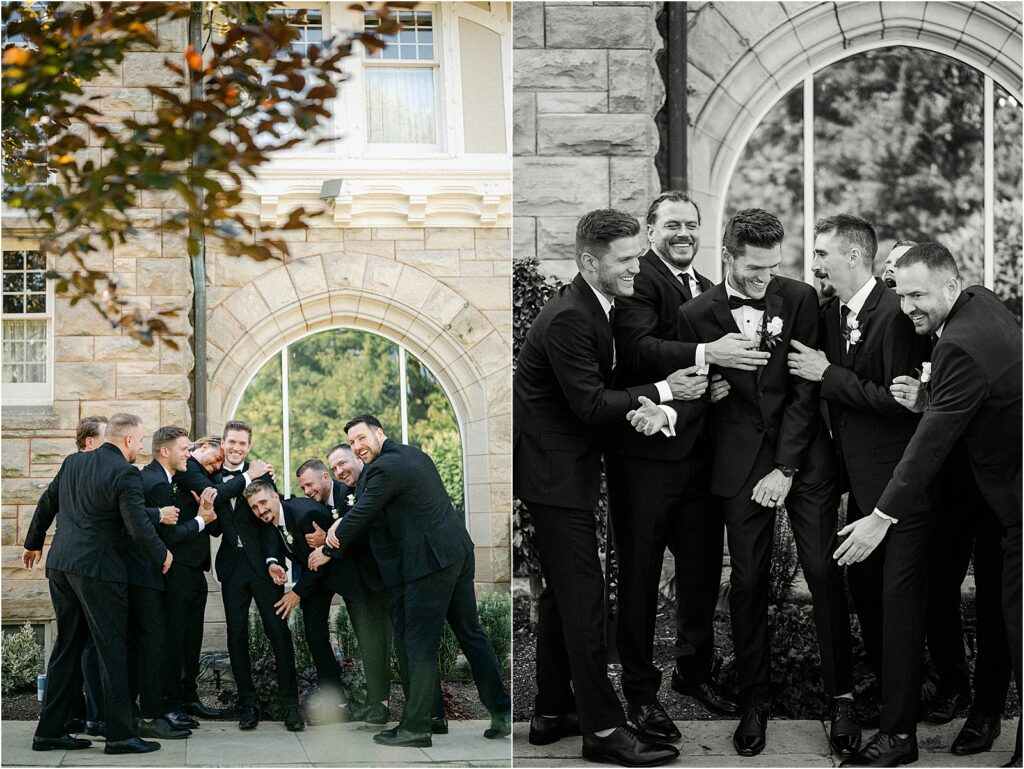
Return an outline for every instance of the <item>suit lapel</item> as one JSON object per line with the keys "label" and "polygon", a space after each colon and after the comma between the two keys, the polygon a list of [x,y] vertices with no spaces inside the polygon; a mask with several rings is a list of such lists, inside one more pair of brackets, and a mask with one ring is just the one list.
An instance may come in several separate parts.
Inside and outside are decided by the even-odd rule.
{"label": "suit lapel", "polygon": [[[767,288],[765,296],[765,308],[762,319],[762,327],[757,330],[762,334],[762,329],[774,318],[781,317],[784,325],[783,336],[785,335],[785,325],[786,319],[783,315],[783,299],[778,293],[778,283],[773,280]],[[771,356],[767,365],[756,370],[756,380],[760,381],[769,368],[777,368],[780,364],[785,366],[786,352],[782,347],[781,337],[773,350],[762,342],[761,348],[769,352]],[[763,406],[765,401],[759,398],[759,403]]]}
{"label": "suit lapel", "polygon": [[648,251],[644,258],[648,263],[671,287],[679,297],[681,302],[686,300],[685,294],[682,283],[671,271],[664,262],[652,249]]}
{"label": "suit lapel", "polygon": [[712,312],[718,323],[725,333],[739,333],[739,329],[731,312],[728,305],[728,297],[724,282],[708,290],[714,291],[714,300],[712,304]]}

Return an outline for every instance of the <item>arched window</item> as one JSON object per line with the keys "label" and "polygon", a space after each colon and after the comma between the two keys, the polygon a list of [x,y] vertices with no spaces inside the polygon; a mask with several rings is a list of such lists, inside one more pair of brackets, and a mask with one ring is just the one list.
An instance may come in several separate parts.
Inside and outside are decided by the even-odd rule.
{"label": "arched window", "polygon": [[294,472],[307,458],[324,459],[329,448],[347,440],[342,428],[349,419],[360,414],[376,414],[390,438],[419,447],[433,458],[459,515],[465,518],[462,441],[455,411],[440,384],[426,366],[402,346],[381,336],[360,330],[338,328],[319,332],[288,344],[264,364],[248,385],[235,410],[235,418],[247,421],[253,428],[253,455],[274,465],[279,487],[286,495],[302,493],[295,481]]}
{"label": "arched window", "polygon": [[1021,247],[1021,104],[991,77],[947,55],[915,47],[893,46],[855,54],[817,71],[780,99],[753,133],[730,181],[725,218],[745,207],[762,207],[779,215],[787,231],[781,273],[799,279],[809,279],[814,219],[842,212],[859,214],[873,223],[879,236],[878,266],[897,239],[936,240],[946,244],[957,259],[967,284],[980,283],[996,290],[1020,317]]}

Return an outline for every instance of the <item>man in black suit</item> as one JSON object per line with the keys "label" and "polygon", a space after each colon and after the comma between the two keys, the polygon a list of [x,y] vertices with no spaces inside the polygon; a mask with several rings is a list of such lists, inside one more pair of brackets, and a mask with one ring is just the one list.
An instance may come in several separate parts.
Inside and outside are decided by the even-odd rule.
{"label": "man in black suit", "polygon": [[[328,571],[330,576],[322,582],[342,597],[361,649],[366,687],[366,709],[357,715],[366,723],[380,725],[387,724],[390,689],[390,660],[392,635],[387,592],[365,536],[353,544],[348,557],[333,561]],[[321,515],[295,516],[304,541],[294,549],[296,563],[305,569],[310,549],[322,546],[325,542],[326,532],[335,521],[344,516],[354,503],[356,485],[364,465],[353,453],[349,444],[341,443],[327,453],[327,459],[339,480],[331,480],[326,465],[320,460],[312,458],[298,468],[297,475],[300,486],[307,497],[321,506]],[[325,648],[330,649],[330,642],[326,634],[328,601],[323,620]],[[316,604],[304,598],[304,619]],[[307,577],[304,571],[300,582]]]}
{"label": "man in black suit", "polygon": [[245,730],[257,728],[260,718],[257,693],[252,678],[248,638],[249,608],[255,602],[275,657],[280,702],[285,712],[284,724],[289,731],[301,731],[305,725],[299,710],[296,667],[291,633],[286,619],[278,614],[279,604],[284,594],[282,587],[274,584],[268,572],[260,525],[240,496],[253,479],[264,477],[272,480],[271,466],[259,460],[248,463],[246,458],[251,448],[252,429],[246,422],[234,420],[226,422],[221,444],[224,454],[223,467],[207,483],[218,490],[216,506],[218,518],[213,534],[223,534],[215,564],[217,577],[221,584],[232,673],[236,683],[241,713],[239,728]]}
{"label": "man in black suit", "polygon": [[75,697],[82,687],[81,653],[91,633],[100,662],[107,741],[104,750],[109,754],[150,752],[159,749],[160,743],[140,740],[133,725],[125,664],[128,608],[124,530],[164,572],[170,567],[173,557],[157,535],[145,512],[140,471],[131,464],[140,452],[143,431],[141,418],[120,412],[109,419],[105,443],[96,450],[69,455],[40,499],[36,527],[29,529],[25,542],[26,551],[41,550],[50,524],[60,517],[47,559],[46,571],[57,620],[57,640],[47,668],[47,687],[33,745],[33,750],[74,750],[89,747],[91,741],[70,737],[64,730]]}
{"label": "man in black suit", "polygon": [[898,260],[910,248],[917,244],[911,240],[897,240],[894,244],[887,256],[883,265],[882,279],[887,286],[891,288],[895,288],[895,265]]}
{"label": "man in black suit", "polygon": [[[958,441],[962,440],[972,475],[990,512],[1003,528],[1003,613],[1018,689],[1021,685],[1021,442],[1021,334],[1017,322],[992,292],[976,285],[963,291],[955,260],[943,245],[925,242],[910,249],[897,263],[895,276],[902,309],[910,318],[918,335],[936,335],[925,388],[909,377],[898,378],[889,389],[897,400],[916,410],[926,401],[921,421],[872,513],[846,527],[840,534],[848,536],[835,554],[840,564],[856,563],[870,556],[892,527],[902,526],[907,512],[935,476]],[[880,731],[852,761],[851,765],[893,765],[916,759],[916,741]],[[975,731],[990,745],[999,730],[999,715],[978,714]],[[1018,723],[1016,750],[1010,765],[1020,765],[1021,733]]]}
{"label": "man in black suit", "polygon": [[344,426],[354,453],[365,465],[355,492],[355,504],[328,532],[326,545],[310,555],[310,568],[319,568],[330,554],[344,560],[361,537],[367,537],[384,583],[389,588],[395,644],[401,666],[406,702],[399,726],[375,735],[374,740],[384,745],[430,747],[432,722],[439,686],[438,653],[444,621],[449,624],[471,668],[480,698],[491,715],[491,726],[483,733],[486,738],[501,738],[511,733],[511,699],[505,687],[491,642],[480,626],[474,588],[474,544],[454,509],[433,461],[417,448],[388,440],[378,419],[363,414]]}
{"label": "man in black suit", "polygon": [[[714,650],[714,613],[720,587],[724,526],[720,512],[712,505],[707,481],[710,469],[710,444],[703,403],[692,399],[684,408],[685,424],[676,424],[675,435],[644,436],[623,419],[612,425],[606,446],[609,513],[613,525],[618,562],[617,649],[623,666],[622,685],[634,723],[651,739],[678,739],[678,731],[656,700],[662,673],[653,662],[653,643],[662,559],[667,545],[675,555],[677,636],[672,688],[696,698],[715,713],[735,714],[737,704],[715,686],[712,677]],[[693,260],[699,248],[700,210],[684,192],[668,191],[655,198],[645,217],[650,248],[641,259],[631,295],[616,298],[615,343],[620,355],[612,386],[618,390],[656,381],[679,369],[709,364],[750,369],[766,363],[770,356],[741,334],[728,334],[708,345],[678,341],[679,306],[712,287],[712,283],[693,269]]]}
{"label": "man in black suit", "polygon": [[[813,268],[825,299],[821,306],[819,350],[795,340],[787,358],[791,374],[821,386],[821,396],[827,403],[833,440],[838,454],[840,492],[848,491],[847,523],[870,514],[918,424],[918,417],[899,405],[888,390],[894,379],[918,371],[930,352],[927,340],[917,335],[909,318],[900,311],[899,297],[870,272],[878,243],[872,225],[857,216],[842,214],[817,221]],[[849,566],[847,576],[860,621],[867,658],[882,689],[881,730],[905,736],[916,733],[921,692],[930,548],[934,526],[932,498],[927,492],[915,501],[889,541],[864,562]]]}
{"label": "man in black suit", "polygon": [[[616,345],[612,331],[616,300],[632,295],[643,249],[637,219],[618,210],[597,210],[582,216],[576,231],[576,260],[580,273],[549,300],[534,321],[520,350],[513,385],[513,487],[533,522],[546,587],[539,598],[537,645],[537,697],[529,734],[532,744],[546,744],[583,731],[583,757],[628,765],[652,765],[673,760],[679,753],[673,746],[648,739],[626,727],[626,717],[608,676],[605,637],[604,581],[598,553],[593,509],[598,503],[603,445],[609,428],[639,406],[652,407],[698,391],[707,383],[691,366],[624,389],[613,389],[613,373],[619,358],[631,352]],[[649,733],[656,722],[667,734],[672,722],[649,706],[640,715]]]}
{"label": "man in black suit", "polygon": [[835,547],[839,495],[835,480],[834,452],[819,411],[819,385],[788,375],[785,357],[792,339],[813,346],[818,337],[818,300],[815,290],[803,283],[776,275],[781,259],[782,225],[774,215],[760,209],[743,209],[729,220],[723,238],[723,255],[727,268],[725,281],[686,304],[680,310],[681,340],[694,342],[715,340],[728,332],[742,332],[772,354],[768,364],[756,372],[722,369],[731,390],[712,407],[714,451],[710,484],[724,511],[731,563],[730,609],[743,713],[733,739],[739,755],[755,756],[765,748],[765,732],[770,710],[770,664],[768,627],[769,573],[776,508],[785,504],[796,542],[801,566],[811,593],[822,662],[825,691],[831,698],[830,744],[837,753],[849,754],[859,746],[861,730],[852,716],[852,650],[849,617],[842,574],[830,556]]}

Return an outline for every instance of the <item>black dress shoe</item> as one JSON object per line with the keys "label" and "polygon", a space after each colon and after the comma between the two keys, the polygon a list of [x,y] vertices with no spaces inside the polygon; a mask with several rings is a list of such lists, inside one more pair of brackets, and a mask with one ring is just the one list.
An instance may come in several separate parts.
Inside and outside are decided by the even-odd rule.
{"label": "black dress shoe", "polygon": [[431,734],[445,735],[449,733],[449,727],[447,719],[444,717],[432,717],[431,722]]}
{"label": "black dress shoe", "polygon": [[400,728],[396,729],[386,730],[374,735],[374,741],[383,745],[401,747],[432,747],[431,733],[421,733],[413,732]]}
{"label": "black dress shoe", "polygon": [[184,703],[183,708],[184,712],[192,716],[210,719],[215,718],[219,718],[221,714],[220,710],[208,707],[198,701]]}
{"label": "black dress shoe", "polygon": [[302,731],[305,727],[305,723],[297,706],[291,706],[286,709],[284,720],[285,727],[289,731]]}
{"label": "black dress shoe", "polygon": [[182,711],[173,711],[165,713],[164,718],[174,729],[194,729],[199,728],[200,724],[197,720],[189,716]]}
{"label": "black dress shoe", "polygon": [[657,766],[678,758],[679,752],[673,745],[643,740],[631,726],[621,726],[605,737],[600,737],[595,734],[583,735],[582,757],[590,761],[637,767]]}
{"label": "black dress shoe", "polygon": [[707,709],[712,712],[723,715],[734,715],[739,713],[739,707],[736,701],[709,681],[698,683],[689,683],[680,675],[678,671],[674,669],[671,684],[674,691],[695,698]]}
{"label": "black dress shoe", "polygon": [[942,693],[932,701],[923,714],[922,719],[929,723],[941,725],[951,721],[963,710],[971,704],[971,696],[969,692],[961,692],[957,693]]}
{"label": "black dress shoe", "polygon": [[164,718],[157,718],[150,721],[141,718],[136,722],[138,737],[154,739],[183,739],[188,737],[193,733],[188,729],[179,729],[174,727]]}
{"label": "black dress shoe", "polygon": [[510,735],[512,730],[512,720],[511,713],[499,715],[492,715],[490,727],[485,730],[483,736],[488,739],[498,739]]}
{"label": "black dress shoe", "polygon": [[250,730],[257,727],[260,720],[260,716],[258,708],[252,705],[243,707],[239,721],[239,728],[242,730]]}
{"label": "black dress shoe", "polygon": [[361,718],[359,719],[368,724],[381,725],[388,723],[389,717],[389,707],[380,702],[374,702],[365,706],[361,712]]}
{"label": "black dress shoe", "polygon": [[541,746],[551,744],[565,737],[580,736],[581,734],[577,713],[565,713],[557,716],[534,716],[530,723],[529,736],[530,744]]}
{"label": "black dress shoe", "polygon": [[951,754],[962,756],[971,755],[991,750],[994,740],[999,736],[1001,729],[1001,716],[986,716],[973,710],[968,715],[964,724],[951,746]]}
{"label": "black dress shoe", "polygon": [[127,739],[113,742],[108,741],[104,748],[104,752],[108,754],[132,754],[153,752],[160,749],[161,745],[159,742],[143,740],[134,736]]}
{"label": "black dress shoe", "polygon": [[845,698],[834,698],[830,718],[829,742],[832,751],[841,756],[850,756],[860,748],[862,737],[861,728],[854,715],[854,700]]}
{"label": "black dress shoe", "polygon": [[37,751],[62,750],[78,750],[87,748],[91,746],[92,742],[86,739],[77,738],[66,734],[62,736],[53,738],[33,736],[32,750]]}
{"label": "black dress shoe", "polygon": [[680,740],[682,735],[662,706],[658,702],[650,704],[629,707],[628,716],[630,721],[634,724],[641,739],[653,742],[674,742]]}
{"label": "black dress shoe", "polygon": [[896,736],[879,731],[872,736],[864,747],[842,762],[840,766],[894,767],[912,763],[917,761],[919,756],[916,735],[910,735],[902,739]]}
{"label": "black dress shoe", "polygon": [[106,725],[105,721],[94,721],[86,720],[84,726],[84,731],[91,736],[99,736],[106,737]]}
{"label": "black dress shoe", "polygon": [[766,745],[766,728],[770,710],[767,704],[761,703],[750,706],[743,714],[734,733],[733,739],[734,747],[739,755],[747,757],[755,756],[761,753]]}

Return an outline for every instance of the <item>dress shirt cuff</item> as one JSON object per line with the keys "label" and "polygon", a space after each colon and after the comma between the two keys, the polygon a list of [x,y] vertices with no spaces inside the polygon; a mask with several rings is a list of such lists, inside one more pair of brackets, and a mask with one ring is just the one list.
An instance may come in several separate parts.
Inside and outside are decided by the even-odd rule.
{"label": "dress shirt cuff", "polygon": [[696,348],[694,364],[698,367],[698,375],[706,375],[710,368],[706,362],[706,355],[705,351],[706,347],[706,343],[699,343]]}
{"label": "dress shirt cuff", "polygon": [[201,533],[204,529],[206,525],[204,519],[198,516],[193,520],[196,520],[198,527],[198,532],[196,533]]}
{"label": "dress shirt cuff", "polygon": [[662,410],[666,415],[668,419],[668,424],[661,428],[660,432],[667,437],[673,437],[676,435],[675,430],[675,426],[679,415],[673,407],[664,405],[659,405],[658,408]]}
{"label": "dress shirt cuff", "polygon": [[888,515],[877,509],[873,510],[875,515],[889,522],[894,525],[898,523],[898,519]]}
{"label": "dress shirt cuff", "polygon": [[659,403],[666,403],[673,400],[673,396],[668,382],[664,380],[656,383],[656,387],[659,395]]}
{"label": "dress shirt cuff", "polygon": [[247,472],[242,472],[242,476],[245,481],[246,487],[252,483],[252,479],[250,477]]}
{"label": "dress shirt cuff", "polygon": [[279,562],[277,558],[273,557],[266,557],[266,562],[268,565],[273,564],[278,564],[279,566]]}

